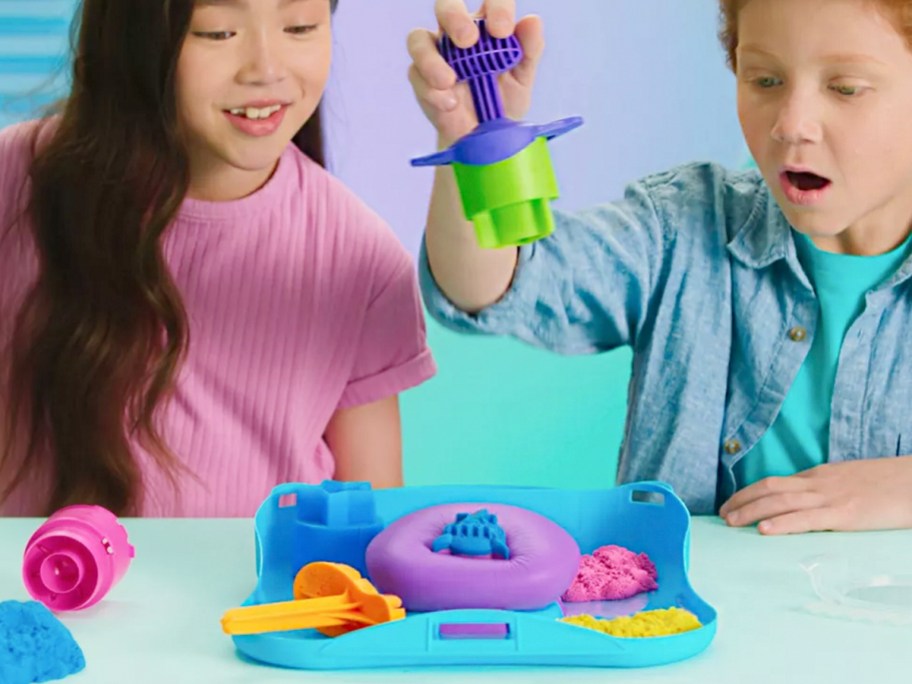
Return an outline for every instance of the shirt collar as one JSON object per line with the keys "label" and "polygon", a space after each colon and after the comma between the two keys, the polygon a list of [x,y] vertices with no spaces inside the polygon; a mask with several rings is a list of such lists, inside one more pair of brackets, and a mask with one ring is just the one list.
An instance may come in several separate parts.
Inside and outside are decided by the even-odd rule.
{"label": "shirt collar", "polygon": [[729,252],[744,265],[754,269],[764,268],[781,259],[788,259],[790,254],[795,255],[795,250],[789,226],[777,204],[761,181],[752,208],[743,224],[735,229],[734,235],[727,245]]}
{"label": "shirt collar", "polygon": [[[756,269],[765,268],[779,260],[785,260],[793,271],[806,286],[811,286],[798,259],[790,225],[764,183],[761,182],[752,208],[743,224],[735,230],[734,235],[727,245],[728,250],[736,259],[749,268]],[[881,290],[896,287],[912,277],[912,253],[910,253],[896,272],[877,289]]]}

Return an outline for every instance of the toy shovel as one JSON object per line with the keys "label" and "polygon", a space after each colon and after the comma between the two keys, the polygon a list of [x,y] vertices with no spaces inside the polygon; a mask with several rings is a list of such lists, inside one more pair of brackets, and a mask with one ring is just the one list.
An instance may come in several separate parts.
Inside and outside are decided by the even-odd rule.
{"label": "toy shovel", "polygon": [[397,595],[380,595],[376,588],[354,568],[344,564],[328,562],[314,562],[303,567],[296,575],[293,586],[294,600],[227,610],[221,621],[224,632],[234,635],[253,634],[314,628],[327,636],[336,636],[361,628],[404,618],[405,612]]}

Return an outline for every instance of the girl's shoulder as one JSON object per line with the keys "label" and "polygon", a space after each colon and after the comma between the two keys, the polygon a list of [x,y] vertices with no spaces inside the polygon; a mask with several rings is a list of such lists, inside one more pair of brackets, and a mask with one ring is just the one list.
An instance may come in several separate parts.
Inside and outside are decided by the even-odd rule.
{"label": "girl's shoulder", "polygon": [[367,292],[371,300],[392,281],[403,278],[409,279],[416,270],[412,256],[387,221],[372,208],[339,178],[296,149],[290,152],[299,175],[294,182],[302,184],[291,188],[310,204],[305,213],[311,217],[306,228],[320,234],[318,260],[337,282],[357,283],[357,287]]}
{"label": "girl's shoulder", "polygon": [[330,171],[315,162],[291,143],[283,156],[283,162],[288,161],[293,170],[291,174],[293,191],[312,200],[320,201],[331,208],[353,212],[357,215],[376,215],[370,207],[347,185]]}
{"label": "girl's shoulder", "polygon": [[12,124],[0,129],[0,167],[5,167],[16,162],[30,162],[40,147],[47,142],[56,128],[57,121],[55,117],[40,119],[34,119]]}
{"label": "girl's shoulder", "polygon": [[5,152],[18,148],[27,149],[23,146],[25,142],[34,141],[36,133],[42,124],[40,120],[30,120],[12,124],[0,129],[0,148]]}
{"label": "girl's shoulder", "polygon": [[340,179],[308,157],[292,145],[287,154],[295,168],[291,190],[307,201],[314,213],[316,228],[332,231],[336,240],[365,242],[383,251],[406,251],[387,221],[381,216]]}
{"label": "girl's shoulder", "polygon": [[0,186],[3,198],[7,199],[13,185],[18,185],[17,181],[21,181],[34,156],[40,133],[40,121],[33,120],[8,126],[0,130]]}
{"label": "girl's shoulder", "polygon": [[10,125],[0,130],[0,204],[6,205],[7,209],[17,205],[25,196],[29,169],[38,149],[48,141],[55,127],[55,119],[36,119]]}
{"label": "girl's shoulder", "polygon": [[[9,126],[0,131],[0,318],[9,318],[19,305],[21,299],[37,273],[37,264],[31,233],[24,219],[29,201],[29,168],[44,134],[44,127],[40,121],[29,121]],[[5,333],[0,320],[0,347]]]}
{"label": "girl's shoulder", "polygon": [[28,179],[30,166],[41,137],[42,127],[40,121],[33,120],[12,125],[0,130],[0,238],[6,237],[7,233],[22,214],[27,206],[29,199]]}

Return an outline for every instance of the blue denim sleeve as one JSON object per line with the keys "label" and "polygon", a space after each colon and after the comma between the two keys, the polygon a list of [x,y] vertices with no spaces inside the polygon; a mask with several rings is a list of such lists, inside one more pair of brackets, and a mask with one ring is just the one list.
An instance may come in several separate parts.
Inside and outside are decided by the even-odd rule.
{"label": "blue denim sleeve", "polygon": [[519,262],[510,288],[498,302],[475,314],[467,314],[453,305],[438,287],[430,271],[424,243],[419,258],[419,274],[425,305],[432,316],[445,326],[459,332],[514,336],[530,344],[564,354],[582,354],[599,352],[634,343],[647,318],[651,294],[656,291],[667,246],[666,229],[650,193],[649,183],[641,182],[630,185],[621,200],[578,213],[555,212],[555,232],[547,238],[521,248]]}

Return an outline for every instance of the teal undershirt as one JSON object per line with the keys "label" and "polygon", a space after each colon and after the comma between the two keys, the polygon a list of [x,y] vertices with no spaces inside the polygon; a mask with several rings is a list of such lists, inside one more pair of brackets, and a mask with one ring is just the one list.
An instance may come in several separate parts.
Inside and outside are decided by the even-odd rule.
{"label": "teal undershirt", "polygon": [[755,446],[734,465],[738,488],[744,487],[768,476],[788,476],[826,462],[828,458],[829,427],[832,397],[839,355],[846,332],[864,308],[866,293],[881,284],[897,270],[907,256],[910,239],[889,253],[873,256],[860,256],[830,253],[818,249],[808,237],[792,230],[799,260],[814,288],[820,306],[817,329],[808,354],[787,394],[779,414]]}

